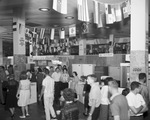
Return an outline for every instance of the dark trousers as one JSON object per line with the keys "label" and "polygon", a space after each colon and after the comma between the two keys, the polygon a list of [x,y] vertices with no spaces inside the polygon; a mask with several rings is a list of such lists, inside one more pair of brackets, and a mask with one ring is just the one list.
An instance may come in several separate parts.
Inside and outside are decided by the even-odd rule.
{"label": "dark trousers", "polygon": [[61,90],[62,91],[67,88],[68,88],[68,83],[66,82],[67,83],[60,82]]}
{"label": "dark trousers", "polygon": [[130,120],[143,120],[143,116],[130,116]]}
{"label": "dark trousers", "polygon": [[100,113],[99,120],[109,120],[109,105],[102,105],[101,103],[100,108]]}
{"label": "dark trousers", "polygon": [[0,80],[0,103],[4,103],[4,97],[3,95],[2,84]]}
{"label": "dark trousers", "polygon": [[84,108],[87,109],[85,108],[89,109],[89,104],[88,106],[89,100],[89,92],[86,92],[84,96],[85,97],[84,100]]}
{"label": "dark trousers", "polygon": [[54,101],[57,105],[59,102],[60,95],[61,87],[61,82],[55,82],[55,88],[54,97]]}
{"label": "dark trousers", "polygon": [[96,108],[95,109],[92,115],[92,120],[98,120],[100,111],[100,106]]}

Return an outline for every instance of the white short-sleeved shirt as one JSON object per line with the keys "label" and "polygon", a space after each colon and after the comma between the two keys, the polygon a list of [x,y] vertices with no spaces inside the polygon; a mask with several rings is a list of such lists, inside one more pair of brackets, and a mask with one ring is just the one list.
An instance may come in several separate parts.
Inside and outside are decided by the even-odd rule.
{"label": "white short-sleeved shirt", "polygon": [[58,72],[54,72],[52,75],[52,79],[53,78],[55,82],[59,82],[60,81],[61,73],[62,72],[56,73]]}
{"label": "white short-sleeved shirt", "polygon": [[96,100],[96,106],[94,107],[99,107],[99,106],[101,102],[101,91],[99,85],[99,83],[94,83],[91,87],[91,89],[89,95],[89,106],[92,106],[92,101],[93,99]]}
{"label": "white short-sleeved shirt", "polygon": [[[131,92],[126,96],[128,103],[129,106],[134,106],[132,107],[138,108],[142,105],[145,105],[146,104],[142,96],[143,95],[137,94],[136,95],[132,92]],[[138,114],[134,116],[139,116],[144,114],[142,113]]]}
{"label": "white short-sleeved shirt", "polygon": [[109,105],[110,103],[108,97],[108,86],[104,85],[101,90],[101,104],[105,105]]}
{"label": "white short-sleeved shirt", "polygon": [[44,96],[49,97],[54,97],[54,78],[53,80],[50,76],[46,76],[42,83],[42,84],[45,88],[44,92]]}

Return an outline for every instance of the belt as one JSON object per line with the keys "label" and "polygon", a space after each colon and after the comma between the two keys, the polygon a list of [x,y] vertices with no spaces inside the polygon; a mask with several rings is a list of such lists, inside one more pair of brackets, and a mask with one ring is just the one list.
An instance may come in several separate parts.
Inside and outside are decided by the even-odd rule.
{"label": "belt", "polygon": [[129,116],[132,117],[143,117],[143,115],[138,115],[140,116]]}

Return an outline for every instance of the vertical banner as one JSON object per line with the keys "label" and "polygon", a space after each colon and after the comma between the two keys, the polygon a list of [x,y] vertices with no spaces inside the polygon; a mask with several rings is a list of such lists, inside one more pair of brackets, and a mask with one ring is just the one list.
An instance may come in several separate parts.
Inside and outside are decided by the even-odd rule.
{"label": "vertical banner", "polygon": [[77,0],[78,8],[78,20],[88,22],[90,21],[89,17],[88,4],[87,0]]}
{"label": "vertical banner", "polygon": [[112,53],[113,55],[114,51],[114,36],[115,35],[111,34],[109,36],[109,45],[110,43],[109,49],[109,53]]}
{"label": "vertical banner", "polygon": [[60,31],[60,39],[64,39],[65,37],[65,28],[61,28]]}
{"label": "vertical banner", "polygon": [[53,28],[51,29],[50,38],[52,40],[54,40],[55,33],[55,29]]}
{"label": "vertical banner", "polygon": [[69,26],[69,37],[75,37],[76,35],[76,25],[73,25]]}
{"label": "vertical banner", "polygon": [[53,9],[62,14],[67,14],[67,0],[53,0]]}

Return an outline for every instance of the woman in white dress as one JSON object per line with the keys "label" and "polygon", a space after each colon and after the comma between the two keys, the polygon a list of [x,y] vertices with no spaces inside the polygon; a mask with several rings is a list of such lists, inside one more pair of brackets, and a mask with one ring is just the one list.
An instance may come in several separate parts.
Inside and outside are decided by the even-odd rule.
{"label": "woman in white dress", "polygon": [[[27,79],[27,75],[25,71],[23,71],[22,73],[21,71],[20,78],[19,86],[16,96],[18,99],[18,106],[20,106],[22,111],[22,116],[19,117],[21,118],[25,118],[27,117],[25,116],[29,116],[28,107],[30,101],[31,93],[31,85],[29,84],[31,84],[29,79]],[[26,112],[26,115],[25,114]]]}

